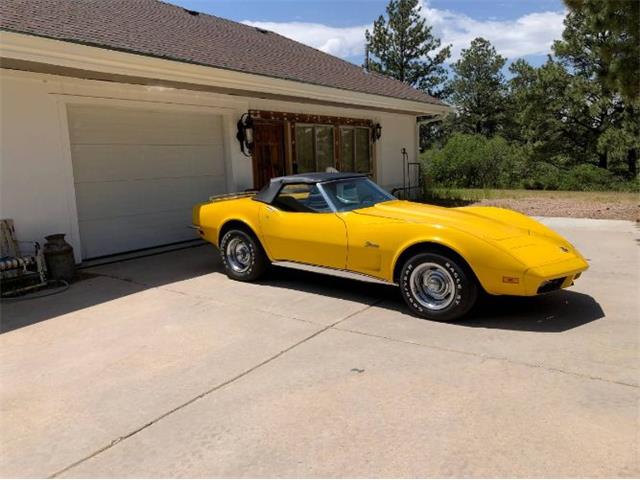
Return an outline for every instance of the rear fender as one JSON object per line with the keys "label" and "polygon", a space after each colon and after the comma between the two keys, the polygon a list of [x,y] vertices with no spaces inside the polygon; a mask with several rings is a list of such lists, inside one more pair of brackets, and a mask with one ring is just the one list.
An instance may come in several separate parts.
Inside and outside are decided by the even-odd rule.
{"label": "rear fender", "polygon": [[220,233],[229,222],[239,222],[248,228],[261,240],[261,234],[259,226],[259,210],[262,206],[261,203],[248,199],[240,199],[236,200],[222,201],[201,204],[194,207],[194,224],[199,227],[202,238],[218,247],[220,239]]}

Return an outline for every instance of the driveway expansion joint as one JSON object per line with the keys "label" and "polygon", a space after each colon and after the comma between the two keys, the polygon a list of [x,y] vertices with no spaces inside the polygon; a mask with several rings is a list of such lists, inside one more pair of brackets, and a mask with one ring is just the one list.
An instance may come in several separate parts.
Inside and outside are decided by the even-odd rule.
{"label": "driveway expansion joint", "polygon": [[[204,295],[193,294],[178,290],[173,289],[162,285],[153,285],[133,280],[132,279],[109,274],[97,273],[91,273],[94,275],[132,284],[146,288],[150,290],[158,290],[177,294],[196,299],[223,304],[229,306],[241,306],[232,302],[220,302]],[[271,315],[281,318],[298,321],[314,325],[321,325],[321,323],[291,315],[283,314],[259,308],[250,308],[254,311]],[[244,305],[243,308],[247,308]],[[373,306],[368,304],[366,305]]]}
{"label": "driveway expansion joint", "polygon": [[132,431],[111,441],[111,442],[79,460],[48,476],[47,478],[57,478],[88,460],[104,452],[173,414],[215,392],[229,385],[277,359],[290,351],[312,339],[329,330],[334,328],[338,324],[351,318],[382,302],[382,300],[377,300],[345,316],[337,321],[318,330],[299,341],[252,367],[229,379],[203,392],[157,417]]}
{"label": "driveway expansion joint", "polygon": [[603,377],[587,375],[558,368],[546,366],[542,364],[537,364],[515,361],[510,358],[487,355],[479,353],[453,349],[432,345],[389,337],[350,329],[331,326],[333,330],[344,332],[387,340],[388,341],[407,344],[425,348],[471,356],[481,359],[482,362],[489,360],[496,360],[515,365],[541,369],[551,372],[564,374],[584,379],[599,381],[634,388],[640,388],[639,384],[630,383],[608,379]]}

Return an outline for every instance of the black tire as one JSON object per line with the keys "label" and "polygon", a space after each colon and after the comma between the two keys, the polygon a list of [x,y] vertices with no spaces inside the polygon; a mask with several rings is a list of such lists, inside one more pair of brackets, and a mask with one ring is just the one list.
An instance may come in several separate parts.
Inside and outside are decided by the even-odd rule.
{"label": "black tire", "polygon": [[[464,316],[474,305],[478,296],[478,286],[475,277],[466,264],[442,254],[428,253],[420,253],[408,259],[402,267],[399,284],[403,298],[413,313],[427,319],[441,321],[454,321]],[[431,288],[423,287],[425,277],[431,282]]]}
{"label": "black tire", "polygon": [[253,234],[239,229],[232,229],[225,233],[220,242],[219,248],[222,260],[227,276],[234,280],[249,282],[254,281],[261,277],[267,269],[270,263],[260,243]]}

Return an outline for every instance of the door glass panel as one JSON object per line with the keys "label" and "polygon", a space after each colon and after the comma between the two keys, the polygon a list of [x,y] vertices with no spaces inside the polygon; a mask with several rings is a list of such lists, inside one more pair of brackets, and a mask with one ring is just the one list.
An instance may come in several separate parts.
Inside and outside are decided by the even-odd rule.
{"label": "door glass panel", "polygon": [[296,149],[296,168],[294,169],[294,173],[303,173],[315,171],[314,150],[314,130],[312,126],[296,126]]}
{"label": "door glass panel", "polygon": [[370,173],[371,171],[370,153],[369,136],[369,128],[355,128],[355,143],[356,147],[355,149],[356,165],[355,165],[357,173]]}
{"label": "door glass panel", "polygon": [[323,213],[331,211],[326,201],[316,185],[304,184],[294,184],[284,186],[274,200],[273,205],[279,209],[288,212],[312,212]]}
{"label": "door glass panel", "polygon": [[317,171],[321,172],[325,172],[328,167],[335,167],[334,155],[333,126],[316,126],[316,155]]}
{"label": "door glass panel", "polygon": [[354,129],[350,128],[340,128],[341,140],[341,159],[340,170],[343,172],[355,172],[354,157]]}
{"label": "door glass panel", "polygon": [[337,211],[349,211],[368,207],[383,202],[389,201],[395,198],[367,178],[363,177],[354,179],[333,181],[323,184],[323,189],[326,194],[335,207]]}

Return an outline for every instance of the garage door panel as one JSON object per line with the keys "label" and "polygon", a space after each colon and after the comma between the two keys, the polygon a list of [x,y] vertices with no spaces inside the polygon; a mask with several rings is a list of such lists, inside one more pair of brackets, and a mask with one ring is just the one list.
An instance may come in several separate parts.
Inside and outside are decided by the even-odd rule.
{"label": "garage door panel", "polygon": [[188,228],[191,220],[191,209],[183,209],[170,212],[129,216],[112,219],[80,221],[80,228],[83,233],[83,253],[86,258],[93,258],[111,254],[115,252],[123,252],[196,239],[197,237],[193,229]]}
{"label": "garage door panel", "polygon": [[72,155],[77,166],[74,171],[76,183],[113,181],[133,179],[172,178],[187,176],[217,176],[224,175],[224,163],[215,160],[223,157],[223,147],[219,145],[187,145],[183,146],[137,145],[73,145],[72,150]]}
{"label": "garage door panel", "polygon": [[207,200],[209,196],[225,192],[225,178],[208,176],[174,179],[161,179],[122,181],[95,183],[84,183],[76,185],[76,197],[78,205],[78,216],[80,220],[114,218],[120,216],[155,213],[174,210],[178,208],[191,208],[195,203]]}
{"label": "garage door panel", "polygon": [[205,201],[209,196],[226,192],[226,181],[221,117],[217,115],[162,110],[84,105],[68,106],[68,113],[77,207],[83,259],[188,240],[196,238],[193,231],[187,227],[191,222],[191,210],[194,204]]}
{"label": "garage door panel", "polygon": [[173,112],[88,105],[69,105],[70,136],[72,144],[126,144],[189,145],[200,144],[223,145],[221,116],[174,111]]}

